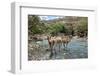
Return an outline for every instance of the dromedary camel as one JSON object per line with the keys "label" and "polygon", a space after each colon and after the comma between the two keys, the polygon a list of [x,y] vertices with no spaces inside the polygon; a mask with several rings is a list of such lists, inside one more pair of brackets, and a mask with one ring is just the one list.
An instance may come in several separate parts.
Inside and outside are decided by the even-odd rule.
{"label": "dromedary camel", "polygon": [[51,55],[56,54],[55,46],[58,45],[59,45],[59,53],[63,44],[63,46],[64,48],[68,46],[67,45],[71,40],[72,37],[70,36],[55,36],[51,37],[53,36],[48,36],[47,38],[51,52]]}

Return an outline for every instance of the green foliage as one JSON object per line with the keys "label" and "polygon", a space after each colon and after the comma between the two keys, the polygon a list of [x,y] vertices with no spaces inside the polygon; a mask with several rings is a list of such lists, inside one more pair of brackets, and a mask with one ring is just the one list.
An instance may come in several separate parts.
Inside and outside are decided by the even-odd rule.
{"label": "green foliage", "polygon": [[47,28],[48,32],[49,33],[55,35],[57,35],[59,33],[64,33],[65,29],[64,24],[62,23],[54,23],[56,24],[52,24],[48,25],[48,30]]}
{"label": "green foliage", "polygon": [[69,25],[66,25],[65,29],[65,33],[68,35],[72,35],[73,30],[73,26]]}
{"label": "green foliage", "polygon": [[[36,15],[28,15],[28,28],[29,32],[32,32],[28,34],[34,35],[35,34],[45,34],[58,35],[60,33],[62,33],[68,35],[73,35],[73,32],[75,35],[75,32],[77,36],[80,32],[81,33],[85,35],[87,35],[88,27],[88,18],[86,17],[79,17],[77,22],[76,20],[76,23],[73,27],[73,24],[70,24],[59,22],[60,21],[56,22],[52,22],[50,23],[45,21],[41,21],[39,17]],[[75,20],[71,21],[74,22],[74,21]]]}
{"label": "green foliage", "polygon": [[88,22],[87,17],[83,17],[78,23],[78,24],[75,30],[77,30],[77,33],[84,33],[82,34],[87,35],[88,27]]}
{"label": "green foliage", "polygon": [[32,34],[40,34],[44,32],[43,27],[45,28],[44,25],[44,23],[40,21],[40,18],[38,16],[34,15],[28,15],[28,30],[30,30]]}

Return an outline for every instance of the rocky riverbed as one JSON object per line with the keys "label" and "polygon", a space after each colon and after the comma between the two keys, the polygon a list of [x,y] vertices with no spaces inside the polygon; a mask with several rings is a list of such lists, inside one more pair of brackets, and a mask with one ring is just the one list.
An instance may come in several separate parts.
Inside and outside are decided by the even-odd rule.
{"label": "rocky riverbed", "polygon": [[67,47],[63,48],[65,47],[62,46],[59,52],[59,47],[56,46],[54,50],[55,52],[56,50],[56,54],[53,54],[51,58],[50,56],[51,54],[48,42],[47,40],[39,41],[34,41],[30,42],[30,44],[28,46],[28,60],[48,60],[63,59],[75,59],[84,58],[88,58],[88,47],[87,38],[81,38],[73,37],[71,41],[71,42],[68,43]]}

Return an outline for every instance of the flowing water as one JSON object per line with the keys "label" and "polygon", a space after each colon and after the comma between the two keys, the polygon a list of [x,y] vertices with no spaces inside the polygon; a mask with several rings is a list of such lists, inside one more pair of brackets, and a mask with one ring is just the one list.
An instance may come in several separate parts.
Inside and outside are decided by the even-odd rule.
{"label": "flowing water", "polygon": [[[37,52],[37,50],[35,49],[31,57],[33,57],[33,59],[31,58],[33,60],[45,60],[54,59],[52,60],[57,59],[75,59],[84,58],[88,58],[88,48],[87,39],[85,38],[74,38],[70,41],[72,42],[69,42],[67,46],[65,48],[61,45],[63,44],[60,44],[60,51],[59,48],[59,44],[55,45],[54,49],[52,50],[57,53],[55,55],[54,53],[50,59],[50,55],[51,53],[48,42],[47,40],[39,41],[32,41],[31,45],[32,44],[35,45],[39,45],[39,48],[37,48],[38,50],[38,53],[34,53]],[[35,58],[35,55],[39,57]],[[30,52],[30,49],[29,50]]]}

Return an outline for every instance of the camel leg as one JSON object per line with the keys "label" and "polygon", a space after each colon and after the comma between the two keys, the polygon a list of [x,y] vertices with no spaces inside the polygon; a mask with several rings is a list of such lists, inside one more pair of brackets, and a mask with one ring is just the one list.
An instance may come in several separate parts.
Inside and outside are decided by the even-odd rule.
{"label": "camel leg", "polygon": [[60,42],[58,46],[59,46],[59,53],[60,51]]}
{"label": "camel leg", "polygon": [[51,46],[50,51],[51,51],[50,58],[51,59],[53,55],[53,48]]}
{"label": "camel leg", "polygon": [[66,47],[64,42],[63,45],[65,51],[65,47]]}
{"label": "camel leg", "polygon": [[53,52],[55,59],[56,57],[56,50],[54,46]]}
{"label": "camel leg", "polygon": [[66,48],[68,51],[68,43],[66,43]]}
{"label": "camel leg", "polygon": [[54,53],[56,57],[56,43],[54,46]]}
{"label": "camel leg", "polygon": [[50,55],[50,60],[52,58],[53,54],[53,49],[51,44],[49,44],[50,52],[51,52]]}

